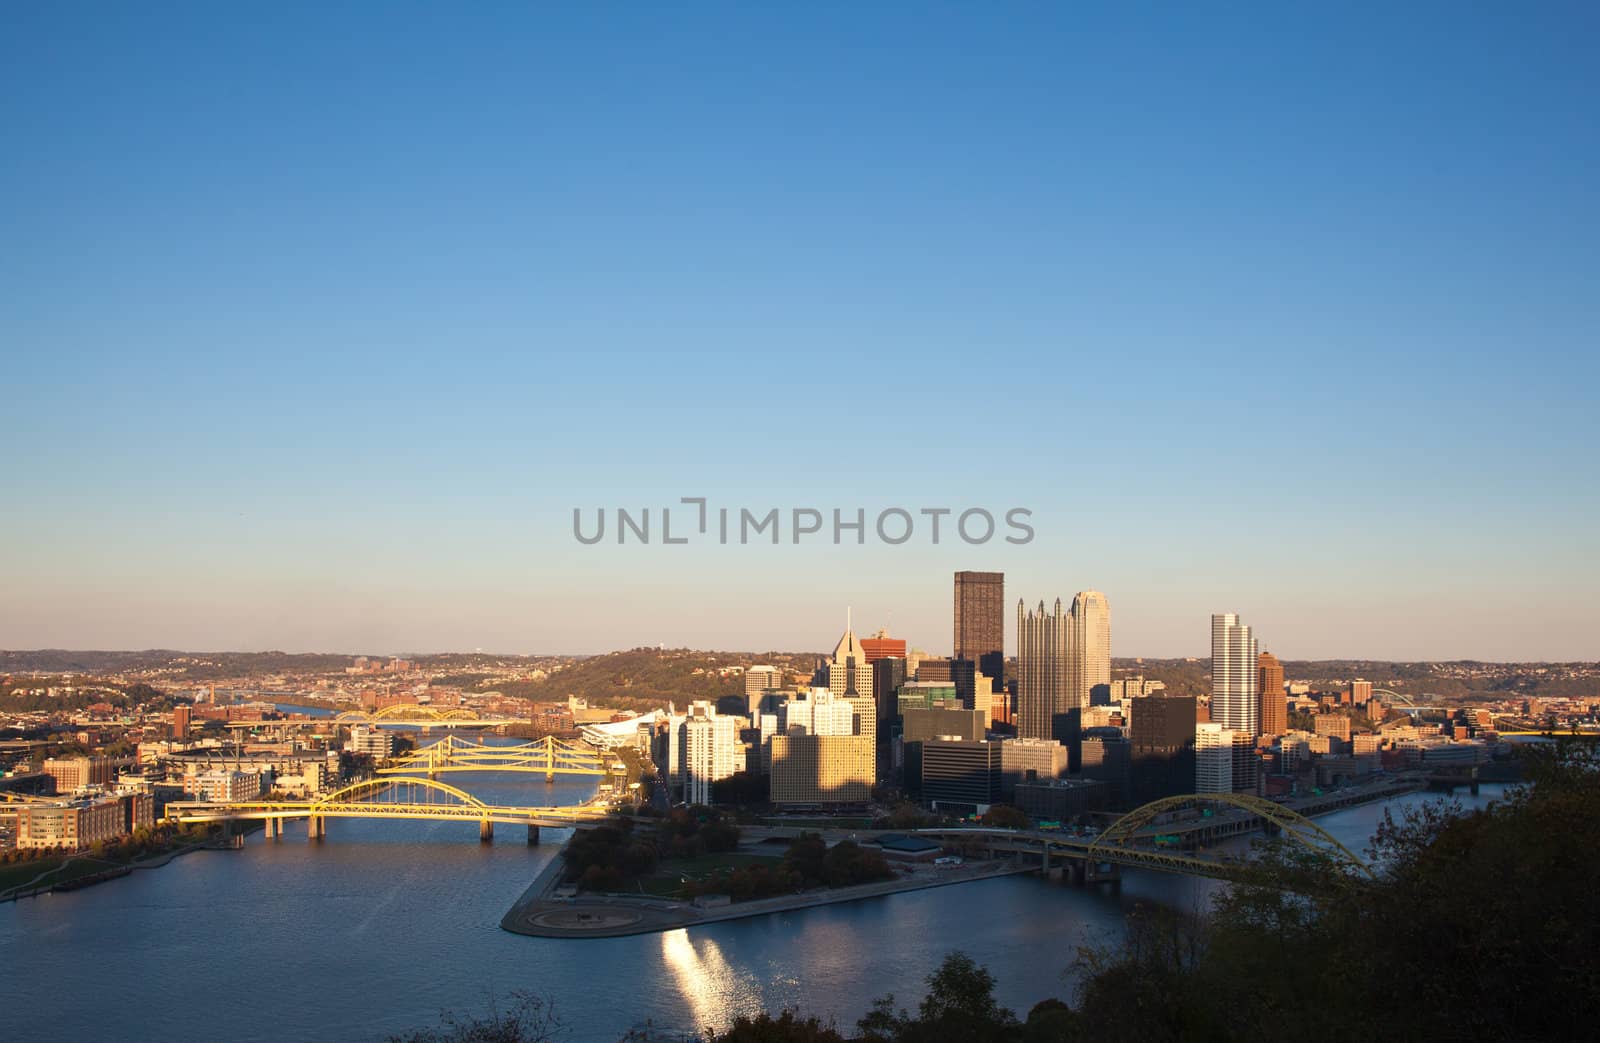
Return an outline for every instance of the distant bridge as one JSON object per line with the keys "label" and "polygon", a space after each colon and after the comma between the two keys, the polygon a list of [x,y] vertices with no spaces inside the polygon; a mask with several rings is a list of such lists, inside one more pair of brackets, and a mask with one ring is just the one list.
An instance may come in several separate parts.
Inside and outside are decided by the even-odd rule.
{"label": "distant bridge", "polygon": [[540,740],[511,745],[486,745],[448,735],[442,740],[388,761],[377,772],[381,775],[425,775],[431,779],[440,773],[463,772],[510,772],[542,775],[550,782],[558,775],[579,776],[611,776],[625,773],[625,766],[614,757],[603,755],[586,744],[569,743],[550,736]]}
{"label": "distant bridge", "polygon": [[285,801],[260,800],[171,802],[166,805],[165,819],[178,822],[232,822],[245,820],[265,822],[268,838],[282,835],[283,822],[292,819],[307,819],[309,839],[324,837],[328,818],[399,819],[478,822],[482,841],[492,839],[494,822],[527,825],[530,843],[537,842],[541,826],[561,827],[605,818],[608,808],[594,804],[525,807],[489,805],[458,788],[432,780],[416,778],[377,778],[363,781],[313,800]]}
{"label": "distant bridge", "polygon": [[333,720],[340,725],[358,725],[372,727],[412,727],[424,729],[439,728],[489,728],[529,723],[520,718],[493,718],[480,716],[476,711],[463,707],[441,708],[419,704],[393,704],[374,711],[356,710],[341,712]]}
{"label": "distant bridge", "polygon": [[980,827],[914,830],[915,834],[944,838],[982,837],[990,847],[1039,853],[1047,870],[1054,854],[1072,862],[1075,876],[1083,882],[1116,878],[1116,867],[1128,867],[1238,881],[1257,879],[1249,857],[1207,856],[1160,846],[1156,838],[1193,829],[1194,822],[1156,822],[1161,816],[1210,804],[1246,811],[1249,817],[1229,824],[1253,829],[1258,821],[1277,830],[1283,838],[1325,859],[1349,876],[1371,878],[1374,874],[1368,865],[1310,819],[1282,805],[1251,795],[1232,793],[1175,796],[1152,802],[1125,814],[1096,837],[1077,837],[1046,831]]}

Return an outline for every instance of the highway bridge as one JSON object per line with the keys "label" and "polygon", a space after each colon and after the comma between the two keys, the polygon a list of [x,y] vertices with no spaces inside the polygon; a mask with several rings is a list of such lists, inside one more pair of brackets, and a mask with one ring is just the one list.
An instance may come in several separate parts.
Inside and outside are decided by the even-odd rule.
{"label": "highway bridge", "polygon": [[325,837],[327,819],[349,818],[478,822],[480,840],[492,840],[494,822],[528,826],[530,843],[537,843],[541,826],[564,827],[604,818],[610,810],[603,804],[594,803],[566,806],[492,806],[457,788],[431,779],[407,778],[372,778],[312,800],[174,801],[166,805],[165,819],[179,823],[263,821],[268,839],[282,836],[284,822],[293,819],[306,819],[309,839]]}
{"label": "highway bridge", "polygon": [[459,729],[492,728],[529,723],[521,718],[498,718],[481,716],[476,711],[462,707],[441,708],[423,704],[392,704],[376,711],[356,710],[342,712],[333,719],[336,724],[351,726],[419,728],[425,730],[437,728]]}
{"label": "highway bridge", "polygon": [[[1057,831],[974,826],[941,827],[907,830],[824,830],[823,835],[831,841],[848,838],[866,842],[887,834],[924,836],[957,848],[1026,855],[1039,858],[1042,870],[1066,869],[1079,884],[1117,880],[1121,866],[1235,881],[1259,879],[1250,857],[1203,849],[1202,845],[1251,834],[1263,829],[1324,859],[1353,879],[1371,878],[1372,870],[1366,863],[1310,819],[1280,804],[1243,793],[1180,795],[1152,802],[1125,814],[1096,836],[1077,836]],[[790,836],[807,831],[806,827],[746,827],[746,835]]]}
{"label": "highway bridge", "polygon": [[519,744],[489,745],[459,738],[452,734],[434,743],[385,762],[378,770],[379,775],[424,775],[431,779],[442,773],[483,772],[506,772],[541,775],[552,783],[557,776],[620,777],[627,771],[622,762],[610,754],[603,754],[585,743],[571,743],[551,737]]}

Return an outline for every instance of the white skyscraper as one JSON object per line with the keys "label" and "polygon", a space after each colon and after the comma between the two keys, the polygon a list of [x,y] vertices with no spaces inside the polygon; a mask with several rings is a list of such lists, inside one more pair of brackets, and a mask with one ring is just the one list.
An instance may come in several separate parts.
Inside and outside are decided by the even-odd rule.
{"label": "white skyscraper", "polygon": [[1195,726],[1195,793],[1228,793],[1233,791],[1234,732],[1216,723],[1200,723]]}
{"label": "white skyscraper", "polygon": [[1252,738],[1260,734],[1257,666],[1259,649],[1250,627],[1242,624],[1235,613],[1221,613],[1212,615],[1212,688],[1211,717],[1213,723]]}
{"label": "white skyscraper", "polygon": [[680,726],[682,785],[685,802],[691,804],[711,804],[711,783],[733,776],[743,766],[744,752],[740,737],[742,718],[718,714],[709,702],[695,701]]}
{"label": "white skyscraper", "polygon": [[1071,706],[1084,709],[1091,705],[1091,695],[1095,686],[1109,686],[1111,679],[1111,666],[1109,605],[1106,596],[1097,590],[1081,591],[1074,597],[1070,613],[1068,645],[1068,696]]}

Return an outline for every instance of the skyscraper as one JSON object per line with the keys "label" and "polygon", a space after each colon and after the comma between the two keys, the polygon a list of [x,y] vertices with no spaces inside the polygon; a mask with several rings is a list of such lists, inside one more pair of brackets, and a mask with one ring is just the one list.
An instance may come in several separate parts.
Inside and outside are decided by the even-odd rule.
{"label": "skyscraper", "polygon": [[1260,704],[1260,734],[1277,737],[1288,731],[1287,702],[1284,686],[1284,672],[1281,662],[1270,652],[1261,652],[1257,661],[1257,681]]}
{"label": "skyscraper", "polygon": [[954,621],[953,658],[973,660],[978,670],[990,678],[996,690],[1001,685],[1004,675],[1004,573],[962,571],[954,573]]}
{"label": "skyscraper", "polygon": [[1260,731],[1260,710],[1258,692],[1258,647],[1250,627],[1241,623],[1236,613],[1221,613],[1212,615],[1212,694],[1210,713],[1212,722],[1253,739]]}
{"label": "skyscraper", "polygon": [[867,664],[872,664],[884,658],[895,657],[903,660],[906,656],[907,647],[905,639],[894,639],[889,636],[887,628],[880,628],[874,636],[860,639],[860,644],[864,652]]}
{"label": "skyscraper", "polygon": [[1017,606],[1018,660],[1018,736],[1024,738],[1057,739],[1057,720],[1070,706],[1067,656],[1068,628],[1061,601],[1056,599],[1052,615],[1046,615],[1043,600],[1039,604],[1037,612],[1028,612],[1020,599]]}
{"label": "skyscraper", "polygon": [[1091,590],[1079,592],[1074,598],[1071,609],[1068,648],[1068,692],[1073,706],[1082,710],[1092,704],[1092,694],[1096,686],[1104,685],[1108,691],[1111,679],[1110,626],[1108,601],[1103,593]]}

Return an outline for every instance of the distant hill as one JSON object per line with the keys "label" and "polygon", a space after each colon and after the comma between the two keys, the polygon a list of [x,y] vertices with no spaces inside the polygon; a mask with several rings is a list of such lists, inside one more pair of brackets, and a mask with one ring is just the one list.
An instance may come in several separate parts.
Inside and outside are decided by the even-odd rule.
{"label": "distant hill", "polygon": [[743,668],[757,664],[772,665],[801,674],[802,680],[808,680],[821,654],[772,652],[760,654],[668,649],[638,648],[584,658],[538,681],[498,682],[493,686],[505,694],[543,701],[564,701],[571,695],[587,699],[591,705],[644,711],[673,701],[680,708],[695,699],[712,699],[744,692]]}

